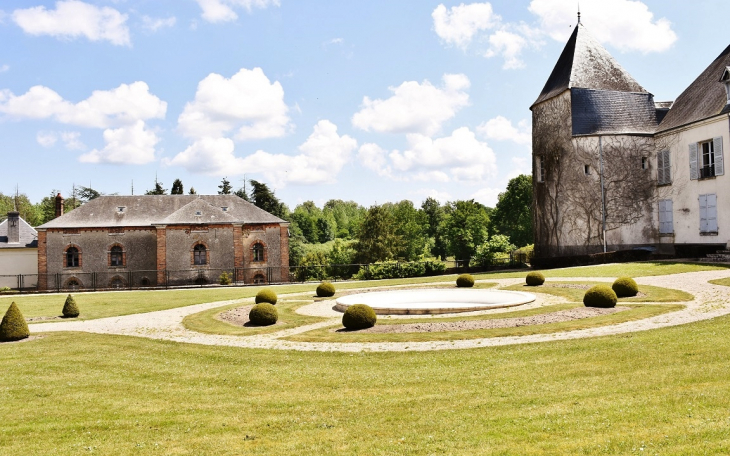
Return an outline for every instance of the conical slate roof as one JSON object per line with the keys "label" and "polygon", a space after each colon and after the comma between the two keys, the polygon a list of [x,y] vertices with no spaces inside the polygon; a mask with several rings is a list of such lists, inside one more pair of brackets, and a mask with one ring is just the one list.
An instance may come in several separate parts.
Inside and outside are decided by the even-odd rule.
{"label": "conical slate roof", "polygon": [[727,96],[724,84],[720,79],[730,65],[730,46],[728,46],[701,74],[677,99],[659,126],[658,132],[662,132],[721,114],[730,112],[730,108],[727,102]]}
{"label": "conical slate roof", "polygon": [[585,28],[582,24],[578,23],[559,58],[549,78],[534,105],[554,97],[571,88],[578,88],[610,91],[644,93],[648,93],[606,50]]}

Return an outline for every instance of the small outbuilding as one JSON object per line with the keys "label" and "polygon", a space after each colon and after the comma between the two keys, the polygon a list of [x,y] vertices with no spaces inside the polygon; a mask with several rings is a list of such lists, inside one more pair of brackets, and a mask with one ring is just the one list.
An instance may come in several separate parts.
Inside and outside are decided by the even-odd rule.
{"label": "small outbuilding", "polygon": [[37,266],[38,240],[37,231],[23,219],[17,211],[7,213],[7,218],[0,223],[0,288],[8,287],[15,289],[37,287]]}

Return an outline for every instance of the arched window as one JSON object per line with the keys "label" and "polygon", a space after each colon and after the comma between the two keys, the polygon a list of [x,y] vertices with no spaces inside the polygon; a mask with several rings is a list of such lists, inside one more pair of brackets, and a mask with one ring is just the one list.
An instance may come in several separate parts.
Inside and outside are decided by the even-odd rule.
{"label": "arched window", "polygon": [[148,287],[150,286],[150,282],[149,278],[145,277],[143,277],[140,282],[140,286],[143,287]]}
{"label": "arched window", "polygon": [[110,251],[110,266],[115,267],[123,267],[124,265],[123,251],[122,247],[118,246],[113,246]]}
{"label": "arched window", "polygon": [[194,265],[207,265],[207,250],[204,244],[196,244],[193,250],[193,260]]}
{"label": "arched window", "polygon": [[255,284],[265,284],[266,282],[266,280],[263,274],[256,274],[253,278],[254,285]]}
{"label": "arched window", "polygon": [[125,283],[123,278],[119,276],[116,276],[111,279],[109,286],[112,288],[118,289],[125,288]]}
{"label": "arched window", "polygon": [[255,262],[261,262],[265,261],[264,258],[264,248],[263,244],[259,243],[257,243],[253,245],[252,250],[252,257],[253,255],[252,261]]}
{"label": "arched window", "polygon": [[69,247],[66,251],[66,267],[79,267],[80,263],[80,256],[78,248],[74,247]]}
{"label": "arched window", "polygon": [[78,290],[82,288],[82,284],[81,283],[77,278],[73,277],[71,277],[65,282],[64,287],[65,289],[72,290]]}

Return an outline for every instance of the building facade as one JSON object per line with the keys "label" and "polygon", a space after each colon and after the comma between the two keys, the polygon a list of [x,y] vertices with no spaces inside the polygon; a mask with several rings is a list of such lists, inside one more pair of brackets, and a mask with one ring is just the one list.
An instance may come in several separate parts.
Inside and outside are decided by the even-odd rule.
{"label": "building facade", "polygon": [[288,282],[288,223],[234,195],[177,195],[101,196],[62,216],[63,201],[59,194],[56,201],[58,218],[38,227],[38,289],[115,288],[216,283],[224,272],[237,282],[251,283]]}
{"label": "building facade", "polygon": [[32,288],[36,286],[37,270],[37,232],[24,220],[20,216],[19,212],[8,212],[6,219],[0,223],[0,288]]}
{"label": "building facade", "polygon": [[728,239],[723,239],[720,227],[730,230],[730,210],[721,212],[723,194],[730,196],[724,188],[723,144],[727,144],[730,124],[730,57],[727,48],[675,102],[657,102],[578,22],[543,90],[531,108],[533,116],[533,206],[536,258],[581,255],[615,250],[644,249],[671,254],[700,247],[712,248],[724,246]]}

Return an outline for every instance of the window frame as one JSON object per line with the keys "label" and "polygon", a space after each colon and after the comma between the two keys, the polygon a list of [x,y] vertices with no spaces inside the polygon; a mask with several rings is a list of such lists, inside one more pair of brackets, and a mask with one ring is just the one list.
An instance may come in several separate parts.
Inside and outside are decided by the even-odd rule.
{"label": "window frame", "polygon": [[79,268],[81,265],[81,253],[79,248],[75,245],[71,245],[65,249],[64,254],[64,268]]}
{"label": "window frame", "polygon": [[206,246],[201,243],[197,243],[193,248],[193,266],[205,266],[209,264],[208,255],[208,250]]}
{"label": "window frame", "polygon": [[110,248],[109,255],[109,263],[110,267],[125,267],[124,250],[122,246],[115,245]]}
{"label": "window frame", "polygon": [[252,254],[252,262],[265,262],[265,245],[261,242],[258,241],[253,244],[251,248]]}

